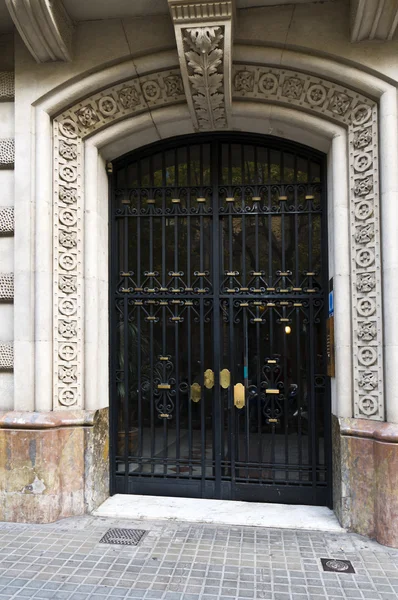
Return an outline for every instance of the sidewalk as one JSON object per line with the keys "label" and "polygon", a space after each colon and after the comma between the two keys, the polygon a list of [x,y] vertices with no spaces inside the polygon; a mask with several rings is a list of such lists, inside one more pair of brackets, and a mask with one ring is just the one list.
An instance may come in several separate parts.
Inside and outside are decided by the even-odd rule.
{"label": "sidewalk", "polygon": [[[207,525],[172,522],[119,520],[96,517],[83,517],[64,520],[52,525],[38,525],[0,524],[0,600],[15,598],[74,600],[99,600],[128,598],[174,600],[217,600],[248,599],[279,600],[343,600],[347,599],[398,600],[398,551],[386,548],[359,536],[345,533],[327,533],[247,527]],[[100,540],[109,528],[145,529],[147,533],[136,547],[100,544]],[[356,574],[323,572],[320,558],[346,559],[352,562]]]}

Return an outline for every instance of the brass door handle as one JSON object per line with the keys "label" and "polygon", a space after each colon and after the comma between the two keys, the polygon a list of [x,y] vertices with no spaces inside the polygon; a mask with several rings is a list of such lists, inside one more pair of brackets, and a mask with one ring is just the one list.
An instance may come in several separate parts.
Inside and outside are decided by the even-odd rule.
{"label": "brass door handle", "polygon": [[236,408],[240,409],[244,408],[245,404],[245,388],[243,384],[241,383],[237,383],[234,387],[234,404]]}

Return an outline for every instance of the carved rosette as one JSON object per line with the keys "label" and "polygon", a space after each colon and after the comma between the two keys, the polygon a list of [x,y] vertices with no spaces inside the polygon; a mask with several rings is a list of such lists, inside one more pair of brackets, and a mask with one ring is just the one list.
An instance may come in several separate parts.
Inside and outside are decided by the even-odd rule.
{"label": "carved rosette", "polygon": [[83,239],[84,216],[83,175],[83,146],[84,138],[114,122],[161,106],[179,103],[185,100],[183,85],[179,70],[172,70],[129,80],[105,90],[75,105],[54,120],[54,252],[54,409],[83,407],[84,367],[84,306]]}
{"label": "carved rosette", "polygon": [[[344,125],[348,129],[349,144],[351,257],[352,320],[354,404],[354,417],[384,420],[383,388],[382,383],[383,359],[380,246],[377,104],[371,100],[339,85],[300,73],[282,69],[241,65],[235,65],[233,72],[233,98],[237,100],[246,98],[297,106]],[[365,380],[372,381],[372,385],[364,384]]]}
{"label": "carved rosette", "polygon": [[174,25],[181,70],[187,102],[189,107],[194,128],[198,131],[221,130],[229,127],[231,115],[231,65],[233,5],[232,0],[217,0],[204,2],[196,0],[168,0]]}

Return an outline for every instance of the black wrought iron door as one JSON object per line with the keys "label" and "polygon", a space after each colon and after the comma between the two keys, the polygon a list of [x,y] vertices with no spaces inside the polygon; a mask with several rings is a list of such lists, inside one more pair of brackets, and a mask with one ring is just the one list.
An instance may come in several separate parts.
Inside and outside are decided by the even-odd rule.
{"label": "black wrought iron door", "polygon": [[324,157],[316,152],[272,138],[256,136],[216,135],[205,137],[200,135],[146,148],[114,162],[112,179],[111,284],[111,344],[112,492],[320,504],[330,504],[330,414],[325,355],[325,291],[327,283],[327,243],[324,198]]}

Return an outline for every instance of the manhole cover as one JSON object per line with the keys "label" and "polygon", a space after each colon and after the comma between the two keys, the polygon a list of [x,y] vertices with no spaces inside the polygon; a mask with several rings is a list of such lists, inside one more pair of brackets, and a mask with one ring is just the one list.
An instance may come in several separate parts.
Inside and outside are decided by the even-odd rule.
{"label": "manhole cover", "polygon": [[130,529],[124,529],[114,528],[109,530],[108,530],[98,543],[107,544],[132,545],[136,546],[141,540],[147,532],[146,530]]}
{"label": "manhole cover", "polygon": [[321,561],[324,571],[329,572],[351,573],[355,573],[354,569],[351,562],[347,560],[333,559],[326,559],[322,558]]}

